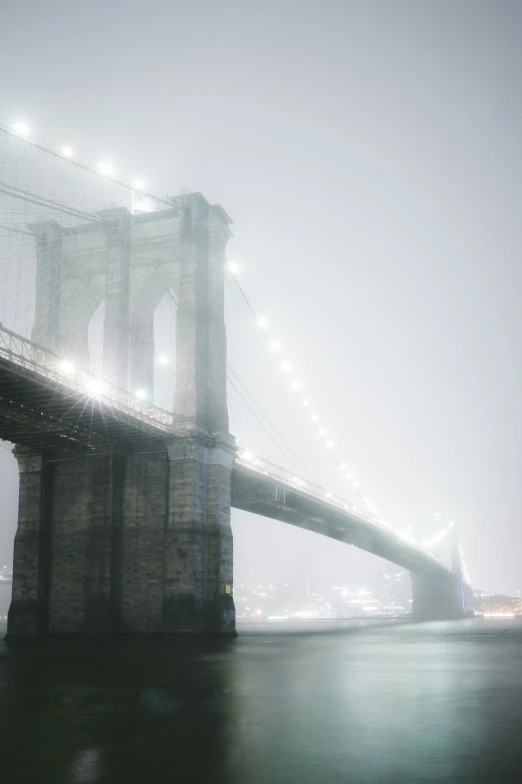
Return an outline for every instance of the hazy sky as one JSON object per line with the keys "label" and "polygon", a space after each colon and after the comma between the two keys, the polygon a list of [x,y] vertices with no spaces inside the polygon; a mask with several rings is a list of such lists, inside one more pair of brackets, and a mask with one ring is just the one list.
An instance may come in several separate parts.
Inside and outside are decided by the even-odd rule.
{"label": "hazy sky", "polygon": [[[366,488],[390,520],[414,522],[428,531],[434,510],[459,521],[465,554],[474,585],[513,592],[522,587],[522,448],[521,274],[522,3],[468,0],[323,2],[207,2],[21,2],[3,7],[0,22],[1,120],[8,121],[23,114],[43,143],[70,142],[87,162],[110,156],[122,173],[143,175],[154,192],[176,195],[183,188],[200,191],[223,206],[235,221],[231,252],[243,262],[242,279],[256,306],[275,321],[307,379]],[[362,576],[379,567],[377,559],[289,527],[234,513],[237,575],[293,571],[311,554],[318,567]],[[15,526],[13,472],[8,452],[0,448],[2,508],[0,548],[8,557]],[[326,458],[320,453],[309,458],[314,465]]]}

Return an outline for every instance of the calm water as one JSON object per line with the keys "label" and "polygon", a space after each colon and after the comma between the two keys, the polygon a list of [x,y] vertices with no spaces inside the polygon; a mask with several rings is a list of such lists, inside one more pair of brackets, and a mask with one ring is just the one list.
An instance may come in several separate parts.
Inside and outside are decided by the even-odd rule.
{"label": "calm water", "polygon": [[0,643],[0,775],[2,781],[32,784],[163,782],[230,782],[234,784],[286,784],[404,782],[522,782],[522,622],[468,621],[454,624],[309,626],[289,633],[271,626],[244,628],[243,635],[227,644],[183,642],[168,646],[132,643],[82,646],[66,643],[13,648]]}

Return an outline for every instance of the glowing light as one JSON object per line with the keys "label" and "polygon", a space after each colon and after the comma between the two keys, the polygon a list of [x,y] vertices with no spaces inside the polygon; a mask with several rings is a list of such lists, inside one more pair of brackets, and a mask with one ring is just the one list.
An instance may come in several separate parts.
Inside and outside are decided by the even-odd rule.
{"label": "glowing light", "polygon": [[74,152],[71,147],[67,146],[65,146],[61,148],[60,152],[62,156],[69,159],[74,157]]}
{"label": "glowing light", "polygon": [[138,179],[134,180],[132,184],[135,189],[140,191],[144,190],[145,186],[145,184],[142,180]]}
{"label": "glowing light", "polygon": [[164,354],[162,354],[158,356],[158,364],[162,366],[168,366],[169,364],[169,358]]}
{"label": "glowing light", "polygon": [[89,396],[94,398],[98,398],[102,396],[104,391],[104,387],[103,383],[100,379],[92,378],[87,381],[86,390]]}
{"label": "glowing light", "polygon": [[142,389],[138,389],[136,392],[136,397],[140,400],[145,400],[147,396],[147,392],[146,391]]}
{"label": "glowing light", "polygon": [[286,373],[284,374],[289,373],[292,369],[292,365],[289,361],[284,361],[280,363],[281,372]]}
{"label": "glowing light", "polygon": [[306,398],[302,400],[302,404],[306,409],[310,404],[310,400],[307,398]]}
{"label": "glowing light", "polygon": [[15,133],[22,138],[28,138],[30,132],[30,128],[25,122],[21,121],[17,121],[12,126]]}
{"label": "glowing light", "polygon": [[109,162],[103,162],[99,164],[99,170],[102,175],[110,177],[111,176],[115,173],[115,169],[113,165]]}
{"label": "glowing light", "polygon": [[328,499],[332,498],[332,496],[331,492],[327,492],[325,497]]}
{"label": "glowing light", "polygon": [[251,452],[245,450],[240,453],[240,459],[242,459],[248,462],[249,461],[251,460],[253,456]]}
{"label": "glowing light", "polygon": [[328,431],[324,428],[320,428],[319,430],[319,434],[323,437],[325,437],[327,435]]}
{"label": "glowing light", "polygon": [[266,318],[262,317],[258,319],[258,325],[262,330],[266,329],[269,325],[269,323]]}
{"label": "glowing light", "polygon": [[312,414],[310,417],[311,421],[314,423],[318,421],[319,421],[320,417],[316,414]]}
{"label": "glowing light", "polygon": [[291,389],[295,391],[299,391],[302,387],[302,386],[301,382],[297,381],[294,381],[291,386]]}
{"label": "glowing light", "polygon": [[69,375],[73,374],[75,369],[74,364],[68,360],[64,360],[59,363],[58,368],[59,372],[65,375]]}
{"label": "glowing light", "polygon": [[335,445],[335,442],[331,439],[326,442],[326,446],[328,449],[332,449]]}
{"label": "glowing light", "polygon": [[515,613],[513,612],[485,612],[483,617],[486,618],[513,618],[515,617]]}
{"label": "glowing light", "polygon": [[238,263],[232,261],[227,263],[227,268],[229,272],[233,275],[234,275],[238,274],[241,270],[241,269]]}

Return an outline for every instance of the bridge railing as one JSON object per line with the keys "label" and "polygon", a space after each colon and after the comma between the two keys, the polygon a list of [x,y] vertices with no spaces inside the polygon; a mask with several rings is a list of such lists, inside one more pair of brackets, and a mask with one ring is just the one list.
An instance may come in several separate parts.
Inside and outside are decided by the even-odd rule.
{"label": "bridge railing", "polygon": [[391,527],[381,522],[377,517],[368,515],[358,507],[352,503],[316,484],[296,476],[286,469],[271,463],[248,451],[240,450],[236,457],[236,465],[251,472],[271,478],[289,488],[297,491],[320,501],[324,504],[347,513],[374,528],[381,533],[386,532],[400,539],[406,544],[445,568],[450,569],[446,563],[407,536],[395,531]]}
{"label": "bridge railing", "polygon": [[172,414],[143,400],[99,378],[90,372],[77,366],[55,352],[19,335],[0,324],[0,355],[19,367],[31,370],[50,383],[57,383],[75,392],[100,403],[117,413],[131,415],[143,423],[168,432],[173,424]]}

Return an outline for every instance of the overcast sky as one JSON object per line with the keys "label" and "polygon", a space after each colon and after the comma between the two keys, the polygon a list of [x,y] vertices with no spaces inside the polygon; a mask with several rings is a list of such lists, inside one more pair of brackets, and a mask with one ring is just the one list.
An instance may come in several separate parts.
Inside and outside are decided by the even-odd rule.
{"label": "overcast sky", "polygon": [[[521,274],[522,3],[469,0],[242,2],[141,2],[39,3],[19,1],[3,7],[0,28],[1,120],[24,116],[43,144],[70,143],[87,162],[111,157],[122,176],[143,175],[153,192],[175,195],[183,188],[200,191],[212,202],[220,202],[235,221],[230,253],[242,260],[242,280],[256,307],[269,315],[306,374],[316,401],[327,412],[337,440],[386,518],[433,530],[433,511],[458,521],[473,585],[510,593],[522,588],[522,448]],[[263,576],[298,569],[311,557],[318,567],[363,577],[381,566],[376,558],[286,526],[234,512],[237,574]],[[15,527],[15,467],[8,452],[0,448],[0,552],[9,558]],[[308,455],[312,469],[324,475],[325,454]]]}

